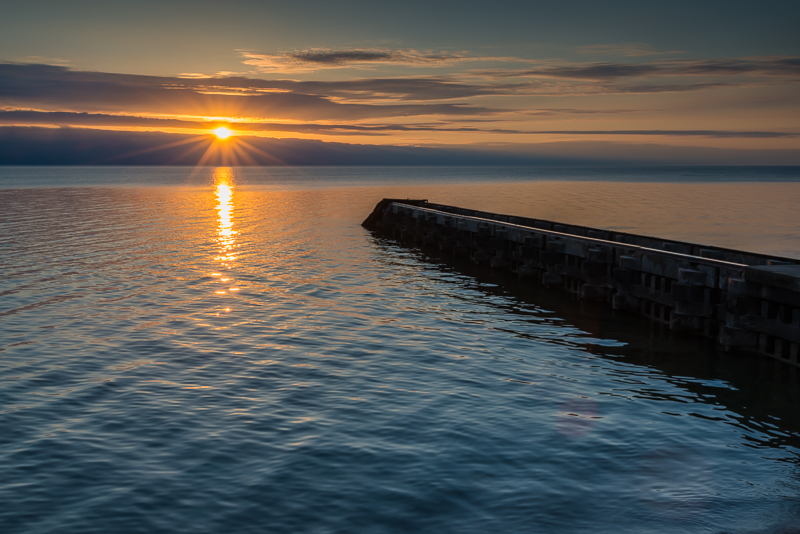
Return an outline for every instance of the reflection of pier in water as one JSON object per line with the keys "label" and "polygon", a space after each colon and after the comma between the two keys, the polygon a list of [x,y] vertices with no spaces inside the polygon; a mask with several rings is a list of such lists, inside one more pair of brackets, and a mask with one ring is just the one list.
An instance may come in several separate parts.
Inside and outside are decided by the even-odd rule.
{"label": "reflection of pier in water", "polygon": [[[727,352],[715,342],[718,338],[671,327],[671,322],[609,306],[609,299],[583,299],[580,291],[566,291],[563,285],[549,286],[520,275],[518,262],[515,269],[509,269],[509,263],[487,261],[498,256],[491,244],[507,252],[512,246],[493,236],[486,240],[467,244],[464,236],[448,242],[448,237],[458,237],[459,226],[453,225],[454,232],[435,235],[440,226],[425,218],[412,218],[398,210],[402,215],[376,218],[366,221],[365,226],[377,231],[378,243],[389,255],[397,242],[416,247],[419,259],[447,270],[467,275],[474,285],[470,287],[492,297],[502,295],[510,300],[506,313],[518,315],[523,321],[530,314],[520,312],[518,308],[550,311],[537,314],[537,321],[551,321],[559,326],[572,325],[588,334],[580,349],[600,356],[652,368],[667,377],[668,381],[690,393],[693,397],[717,404],[740,416],[730,424],[760,431],[775,422],[766,415],[780,416],[784,433],[771,434],[769,442],[757,444],[770,447],[800,446],[800,418],[794,408],[798,400],[795,366],[771,356],[754,358],[749,354],[734,350]],[[625,346],[609,346],[592,343],[591,338],[621,341]],[[520,331],[512,334],[523,338],[530,335]],[[496,302],[497,298],[486,298],[487,305]],[[451,249],[463,244],[464,250]],[[481,235],[472,231],[470,238]],[[720,388],[720,381],[730,386]],[[443,241],[446,247],[437,246]]]}

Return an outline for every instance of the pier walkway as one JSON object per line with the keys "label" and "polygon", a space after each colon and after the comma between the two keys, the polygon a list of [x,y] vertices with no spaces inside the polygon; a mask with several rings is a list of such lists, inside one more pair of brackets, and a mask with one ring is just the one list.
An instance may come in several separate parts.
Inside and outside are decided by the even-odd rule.
{"label": "pier walkway", "polygon": [[714,338],[723,350],[758,353],[797,368],[800,345],[800,260],[536,219],[497,214],[413,200],[383,199],[363,224],[366,228],[415,244],[517,274],[522,278],[579,295],[583,299],[602,301],[617,310],[644,315],[674,330]]}

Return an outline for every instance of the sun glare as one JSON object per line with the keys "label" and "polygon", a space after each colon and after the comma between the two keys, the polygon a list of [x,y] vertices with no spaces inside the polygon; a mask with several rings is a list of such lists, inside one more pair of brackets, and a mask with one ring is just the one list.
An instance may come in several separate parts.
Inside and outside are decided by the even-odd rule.
{"label": "sun glare", "polygon": [[220,139],[227,139],[231,134],[230,130],[228,128],[224,127],[219,127],[214,130],[214,134]]}

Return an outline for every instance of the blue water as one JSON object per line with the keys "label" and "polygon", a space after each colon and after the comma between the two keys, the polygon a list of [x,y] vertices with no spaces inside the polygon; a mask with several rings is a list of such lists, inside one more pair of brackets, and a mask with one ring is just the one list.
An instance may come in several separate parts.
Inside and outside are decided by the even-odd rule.
{"label": "blue water", "polygon": [[[563,215],[642,230],[657,229],[632,204],[670,180],[615,186],[584,170],[586,180],[549,181],[541,187],[500,175],[456,180],[457,169],[348,169],[269,169],[0,169],[0,529],[1,533],[268,532],[791,532],[800,530],[800,423],[797,390],[751,360],[720,358],[701,342],[672,337],[643,320],[618,321],[605,312],[535,288],[506,288],[490,274],[445,262],[368,233],[359,224],[382,196],[424,195],[481,209],[517,212],[522,198],[554,199],[557,191],[608,191],[607,197],[577,204]],[[719,181],[702,190],[679,182],[672,201],[689,205],[699,192],[731,200],[721,209],[686,209],[657,223],[663,234],[689,232],[688,217],[733,240],[770,234],[770,223],[785,225],[769,250],[796,251],[798,220],[791,206],[800,186],[795,179],[776,183],[754,179]],[[746,201],[778,206],[770,214],[747,218]],[[748,232],[729,231],[731,222],[741,219]],[[420,177],[404,185],[402,171]]]}

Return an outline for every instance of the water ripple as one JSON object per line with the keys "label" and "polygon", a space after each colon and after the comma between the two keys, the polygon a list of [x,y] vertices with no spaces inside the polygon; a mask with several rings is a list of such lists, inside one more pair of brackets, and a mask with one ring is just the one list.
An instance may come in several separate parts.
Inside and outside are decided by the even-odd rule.
{"label": "water ripple", "polygon": [[759,376],[743,362],[715,360],[704,348],[651,334],[646,322],[620,323],[579,311],[560,296],[510,294],[486,274],[465,273],[365,232],[358,224],[375,202],[375,195],[354,195],[350,189],[291,191],[242,187],[230,173],[205,187],[103,187],[0,190],[3,277],[0,281],[0,503],[0,529],[3,533],[174,532],[772,532],[800,526],[798,452],[800,431],[794,390]]}

